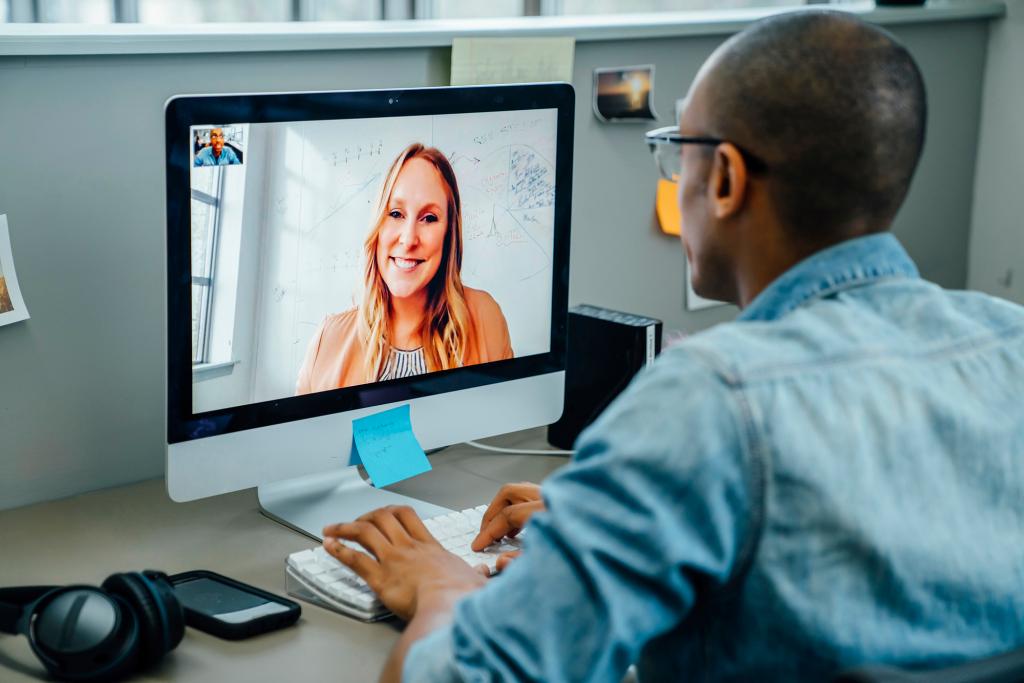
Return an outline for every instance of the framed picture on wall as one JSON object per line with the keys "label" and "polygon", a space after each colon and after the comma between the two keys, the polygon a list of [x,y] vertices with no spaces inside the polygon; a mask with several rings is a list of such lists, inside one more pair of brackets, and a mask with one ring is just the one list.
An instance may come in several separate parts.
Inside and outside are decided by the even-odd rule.
{"label": "framed picture on wall", "polygon": [[596,117],[603,122],[637,122],[658,119],[653,106],[654,64],[622,67],[600,68],[594,70],[593,106]]}

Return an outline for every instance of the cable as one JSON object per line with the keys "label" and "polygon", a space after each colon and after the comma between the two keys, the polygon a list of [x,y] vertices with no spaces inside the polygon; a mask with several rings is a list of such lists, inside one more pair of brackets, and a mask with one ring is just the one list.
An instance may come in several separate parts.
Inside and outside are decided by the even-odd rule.
{"label": "cable", "polygon": [[480,443],[475,441],[466,441],[465,444],[479,449],[494,452],[508,454],[539,455],[573,455],[576,451],[568,450],[523,450],[519,449],[498,447]]}

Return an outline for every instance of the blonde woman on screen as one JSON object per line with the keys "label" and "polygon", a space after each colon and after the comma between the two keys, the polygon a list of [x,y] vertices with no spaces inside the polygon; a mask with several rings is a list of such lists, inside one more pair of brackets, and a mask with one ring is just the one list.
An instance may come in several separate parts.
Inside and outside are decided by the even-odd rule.
{"label": "blonde woman on screen", "polygon": [[460,277],[463,253],[461,202],[454,172],[446,157],[439,150],[416,143],[406,148],[394,161],[384,181],[371,231],[364,244],[365,259],[364,292],[361,305],[326,318],[313,337],[299,373],[296,394],[302,394],[403,377],[513,357],[507,323],[499,306],[488,293],[464,286]]}

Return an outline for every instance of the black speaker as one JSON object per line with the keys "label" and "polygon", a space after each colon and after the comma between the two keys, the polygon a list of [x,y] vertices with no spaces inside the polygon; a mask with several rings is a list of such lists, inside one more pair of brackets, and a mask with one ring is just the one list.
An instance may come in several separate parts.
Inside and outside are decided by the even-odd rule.
{"label": "black speaker", "polygon": [[563,416],[548,428],[548,442],[557,448],[570,449],[580,432],[595,419],[628,384],[638,371],[653,361],[661,349],[662,335],[662,322],[656,319],[587,305],[578,305],[570,309],[568,315],[566,379]]}

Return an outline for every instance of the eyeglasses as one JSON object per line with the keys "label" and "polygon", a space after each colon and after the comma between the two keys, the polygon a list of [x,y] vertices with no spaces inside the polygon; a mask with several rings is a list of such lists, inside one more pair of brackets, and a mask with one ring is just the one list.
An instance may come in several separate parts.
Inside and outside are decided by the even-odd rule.
{"label": "eyeglasses", "polygon": [[[674,182],[678,182],[681,176],[681,154],[675,145],[691,144],[715,146],[727,141],[720,138],[704,136],[685,136],[680,134],[677,126],[669,126],[649,131],[645,135],[645,140],[654,156],[655,161],[662,178]],[[737,146],[752,172],[765,171],[766,165],[759,158]]]}

